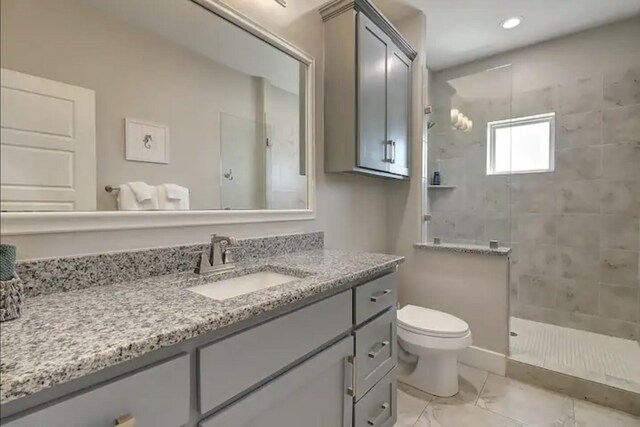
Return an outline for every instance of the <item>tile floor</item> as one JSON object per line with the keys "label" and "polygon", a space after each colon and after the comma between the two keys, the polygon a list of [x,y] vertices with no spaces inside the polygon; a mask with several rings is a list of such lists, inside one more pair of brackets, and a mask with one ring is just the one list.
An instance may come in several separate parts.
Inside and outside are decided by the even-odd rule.
{"label": "tile floor", "polygon": [[640,346],[634,341],[527,320],[511,317],[511,331],[518,334],[510,338],[510,359],[560,372],[634,392],[640,393]]}
{"label": "tile floor", "polygon": [[459,365],[460,393],[452,398],[437,398],[399,382],[398,399],[398,420],[394,427],[633,427],[640,427],[640,419],[627,414],[559,394],[463,365]]}

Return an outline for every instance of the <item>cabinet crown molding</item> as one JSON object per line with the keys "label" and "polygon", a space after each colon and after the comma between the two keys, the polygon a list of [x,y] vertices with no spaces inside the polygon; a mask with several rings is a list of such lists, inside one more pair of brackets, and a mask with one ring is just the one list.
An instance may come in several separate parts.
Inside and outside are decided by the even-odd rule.
{"label": "cabinet crown molding", "polygon": [[409,43],[395,27],[382,13],[377,7],[367,0],[334,0],[329,3],[321,7],[319,11],[322,17],[323,21],[327,21],[347,11],[352,9],[365,14],[371,20],[384,31],[409,59],[412,61],[416,58],[417,53]]}

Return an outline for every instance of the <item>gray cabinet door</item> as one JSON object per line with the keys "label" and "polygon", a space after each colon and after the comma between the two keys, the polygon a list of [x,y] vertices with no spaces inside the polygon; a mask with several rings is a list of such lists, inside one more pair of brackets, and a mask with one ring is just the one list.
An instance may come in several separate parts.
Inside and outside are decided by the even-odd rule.
{"label": "gray cabinet door", "polygon": [[410,119],[411,111],[410,107],[411,85],[411,62],[399,49],[391,45],[387,61],[387,77],[388,99],[387,107],[388,139],[391,145],[390,149],[389,172],[400,175],[408,176],[410,167]]}
{"label": "gray cabinet door", "polygon": [[352,354],[353,344],[352,337],[344,339],[269,383],[218,413],[200,423],[200,427],[275,427],[294,426],[317,427],[348,427],[352,425],[353,406],[352,399],[347,393],[347,389],[350,385],[351,375],[347,358]]}
{"label": "gray cabinet door", "polygon": [[359,167],[386,172],[388,171],[388,153],[389,146],[387,137],[387,63],[391,40],[374,23],[361,13],[358,13],[358,113],[358,131],[357,158]]}

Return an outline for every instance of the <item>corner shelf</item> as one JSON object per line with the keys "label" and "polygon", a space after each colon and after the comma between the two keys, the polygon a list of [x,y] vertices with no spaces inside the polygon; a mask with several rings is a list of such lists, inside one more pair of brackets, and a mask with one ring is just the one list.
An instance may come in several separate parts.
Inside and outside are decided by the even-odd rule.
{"label": "corner shelf", "polygon": [[432,185],[431,184],[427,185],[427,188],[442,189],[454,189],[457,187],[454,185]]}

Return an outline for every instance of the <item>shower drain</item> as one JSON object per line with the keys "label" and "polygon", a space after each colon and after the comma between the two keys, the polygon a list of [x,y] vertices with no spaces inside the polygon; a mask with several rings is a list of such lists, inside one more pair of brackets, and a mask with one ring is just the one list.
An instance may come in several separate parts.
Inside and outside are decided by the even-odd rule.
{"label": "shower drain", "polygon": [[510,334],[510,336],[515,337],[519,336],[518,335],[518,333],[516,332],[511,331]]}

